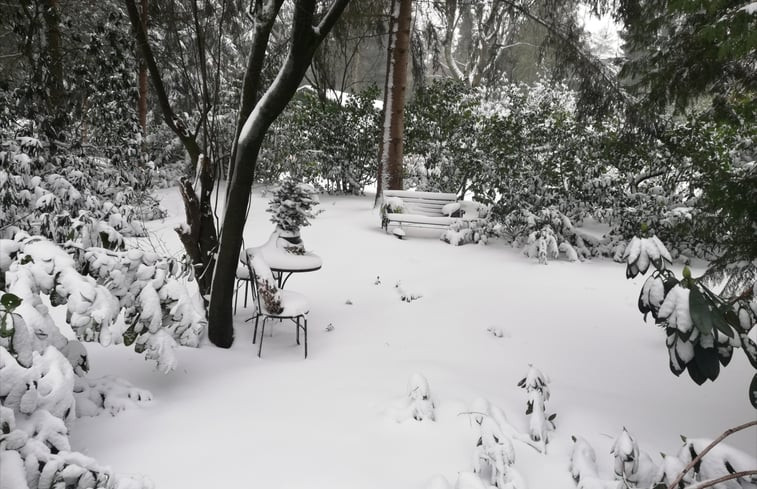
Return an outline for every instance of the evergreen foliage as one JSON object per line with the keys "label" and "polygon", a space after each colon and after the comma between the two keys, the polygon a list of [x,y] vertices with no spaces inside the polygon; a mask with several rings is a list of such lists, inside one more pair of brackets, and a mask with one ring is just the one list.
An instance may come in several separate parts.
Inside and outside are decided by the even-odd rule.
{"label": "evergreen foliage", "polygon": [[267,209],[272,215],[270,220],[277,225],[278,229],[291,233],[295,236],[299,234],[299,228],[310,225],[309,219],[317,215],[311,210],[319,203],[314,188],[307,184],[300,183],[293,178],[285,178],[278,186],[272,190],[272,198]]}

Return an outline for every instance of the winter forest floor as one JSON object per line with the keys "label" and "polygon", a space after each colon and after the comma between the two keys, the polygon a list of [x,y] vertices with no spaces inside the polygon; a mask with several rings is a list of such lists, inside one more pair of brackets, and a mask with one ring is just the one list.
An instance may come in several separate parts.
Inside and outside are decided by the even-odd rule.
{"label": "winter forest floor", "polygon": [[[532,363],[552,379],[548,412],[558,414],[546,456],[515,440],[516,467],[531,489],[575,488],[568,471],[572,434],[584,436],[595,448],[601,472],[610,476],[610,445],[625,426],[656,461],[660,452],[677,453],[681,435],[714,438],[727,428],[756,417],[746,395],[752,369],[739,351],[717,381],[700,386],[670,373],[663,332],[644,322],[635,305],[644,277],[626,281],[623,266],[601,258],[579,264],[557,261],[543,267],[500,242],[453,247],[436,239],[414,236],[402,241],[382,232],[370,197],[321,197],[322,214],[301,232],[306,246],[325,261],[321,271],[293,276],[286,286],[309,297],[309,358],[305,361],[290,324],[275,325],[273,337],[265,337],[262,360],[251,342],[250,311],[240,308],[235,318],[236,341],[229,351],[205,344],[199,349],[180,349],[178,370],[166,376],[152,369],[152,364],[125,348],[89,345],[92,376],[116,375],[152,392],[154,402],[116,415],[77,419],[72,428],[72,446],[120,473],[144,473],[161,489],[240,487],[295,489],[301,488],[422,489],[438,474],[453,484],[459,472],[471,470],[477,433],[467,412],[477,397],[503,409],[511,423],[526,432],[525,391],[516,386]],[[427,377],[436,407],[436,422],[397,421],[392,417],[394,402],[406,396],[407,381],[416,371]],[[150,224],[154,244],[162,240],[171,251],[181,250],[173,227],[184,218],[177,189],[167,189],[159,194],[170,217]],[[273,229],[265,209],[267,200],[256,189],[245,240],[248,247],[263,243]],[[731,436],[730,444],[757,457],[754,430]],[[423,297],[410,303],[401,301],[395,285],[399,280],[406,291]],[[502,330],[501,338],[490,333],[491,328]]]}

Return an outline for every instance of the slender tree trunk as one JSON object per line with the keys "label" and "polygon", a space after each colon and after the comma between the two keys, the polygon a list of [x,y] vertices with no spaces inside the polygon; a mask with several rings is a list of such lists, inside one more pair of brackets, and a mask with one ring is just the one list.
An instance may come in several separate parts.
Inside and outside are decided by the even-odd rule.
{"label": "slender tree trunk", "polygon": [[228,192],[220,238],[220,245],[214,273],[208,314],[209,324],[209,338],[217,346],[227,348],[233,344],[233,318],[232,305],[235,272],[242,242],[242,236],[246,219],[246,211],[254,179],[257,159],[264,136],[271,124],[283,110],[294,95],[308,68],[317,47],[328,33],[350,0],[335,0],[319,25],[313,27],[313,22],[316,0],[296,0],[292,28],[292,38],[289,53],[275,80],[251,111],[249,116],[239,131],[236,155],[228,188]]}
{"label": "slender tree trunk", "polygon": [[46,84],[48,88],[47,103],[49,112],[52,116],[53,122],[47,134],[51,141],[51,150],[54,151],[55,146],[54,142],[58,137],[65,125],[64,96],[62,49],[60,27],[60,14],[57,0],[45,0],[43,15],[47,31],[47,55],[49,59],[49,80]]}
{"label": "slender tree trunk", "polygon": [[[140,55],[138,84],[138,113],[139,123],[142,129],[143,133],[146,133],[147,111],[148,77],[148,68],[143,56]],[[148,29],[147,25],[148,7],[148,0],[141,0],[140,6],[141,8],[141,19],[142,27],[146,34]]]}
{"label": "slender tree trunk", "polygon": [[404,110],[407,81],[407,72],[410,47],[410,38],[412,14],[412,0],[396,0],[391,16],[397,19],[391,23],[397,27],[392,33],[389,49],[387,80],[385,87],[384,122],[384,135],[381,147],[382,152],[380,170],[378,200],[386,185],[386,189],[403,189],[403,154]]}
{"label": "slender tree trunk", "polygon": [[188,226],[180,226],[176,229],[188,255],[193,261],[201,295],[205,298],[209,297],[212,280],[212,272],[215,265],[214,258],[217,251],[218,239],[212,211],[211,196],[215,175],[212,161],[204,155],[196,139],[196,134],[191,133],[173,111],[160,73],[149,44],[143,22],[139,13],[135,0],[125,0],[128,14],[137,39],[137,44],[152,81],[156,98],[161,108],[166,125],[178,136],[189,156],[194,168],[198,168],[198,177],[201,188],[199,197],[189,180],[181,180],[180,189],[184,203]]}

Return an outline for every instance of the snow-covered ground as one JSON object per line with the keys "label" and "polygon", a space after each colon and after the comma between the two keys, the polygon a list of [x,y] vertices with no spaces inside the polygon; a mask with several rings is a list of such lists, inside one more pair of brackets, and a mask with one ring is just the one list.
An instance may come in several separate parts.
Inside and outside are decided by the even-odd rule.
{"label": "snow-covered ground", "polygon": [[[323,213],[301,232],[307,248],[324,258],[321,271],[293,276],[286,287],[304,293],[310,300],[308,360],[304,360],[291,324],[275,325],[273,337],[265,338],[262,360],[251,343],[250,310],[239,309],[235,319],[236,341],[229,351],[206,344],[199,349],[180,349],[178,370],[167,376],[153,370],[151,364],[124,348],[89,345],[92,376],[113,374],[152,391],[153,403],[108,417],[77,419],[72,428],[72,447],[123,473],[145,473],[162,489],[241,487],[296,489],[424,489],[440,474],[453,485],[459,472],[471,471],[477,432],[468,412],[475,398],[485,398],[505,412],[511,424],[526,432],[525,392],[516,385],[532,363],[551,378],[551,397],[546,410],[558,414],[546,456],[515,440],[516,465],[531,489],[575,488],[568,470],[572,434],[584,436],[596,449],[601,472],[609,475],[612,440],[626,427],[656,461],[660,452],[677,453],[681,435],[713,438],[729,427],[756,418],[746,396],[752,370],[739,350],[716,382],[697,387],[690,379],[671,375],[662,331],[643,321],[635,306],[644,277],[626,281],[623,266],[603,259],[583,263],[553,262],[543,267],[501,243],[456,247],[413,233],[404,241],[382,231],[370,197],[321,197]],[[396,402],[406,396],[407,382],[415,372],[426,376],[436,408],[436,421],[395,421]],[[150,225],[169,249],[180,250],[173,228],[184,216],[176,188],[161,193],[170,218]],[[273,229],[264,199],[256,190],[245,238],[248,247],[263,243]],[[757,457],[753,430],[729,438],[731,444]],[[405,292],[423,296],[411,302],[401,301],[397,282]]]}

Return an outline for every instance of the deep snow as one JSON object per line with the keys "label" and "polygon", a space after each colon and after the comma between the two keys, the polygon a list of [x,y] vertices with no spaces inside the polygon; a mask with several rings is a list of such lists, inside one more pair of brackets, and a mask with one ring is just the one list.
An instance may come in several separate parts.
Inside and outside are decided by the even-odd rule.
{"label": "deep snow", "polygon": [[[697,387],[690,379],[671,375],[662,330],[644,322],[635,305],[644,277],[626,281],[623,266],[601,258],[580,264],[559,261],[543,266],[500,243],[454,247],[411,230],[403,241],[383,232],[371,197],[321,197],[323,213],[301,232],[306,246],[324,259],[321,271],[293,276],[286,286],[309,297],[309,358],[304,361],[291,324],[275,325],[273,338],[265,338],[262,360],[251,343],[250,310],[240,307],[235,321],[236,341],[229,351],[205,344],[199,349],[181,348],[177,372],[165,376],[126,348],[88,345],[93,377],[113,373],[153,393],[153,404],[111,416],[77,419],[72,427],[71,446],[120,472],[148,474],[160,489],[240,487],[280,488],[421,489],[439,474],[454,484],[458,472],[471,471],[477,432],[467,412],[480,396],[503,409],[512,424],[526,433],[525,392],[516,386],[532,364],[551,378],[551,397],[546,410],[558,414],[546,456],[515,440],[515,466],[531,489],[575,488],[568,470],[572,434],[584,436],[595,448],[601,473],[610,477],[612,440],[626,427],[657,462],[661,451],[674,454],[680,445],[679,435],[714,438],[727,428],[756,417],[745,395],[752,370],[739,350],[716,382]],[[436,408],[436,421],[396,423],[391,414],[397,400],[405,396],[408,381],[415,372],[426,376]],[[150,242],[181,250],[174,229],[184,215],[176,188],[161,193],[170,218],[149,225],[156,234]],[[264,199],[256,189],[245,237],[247,247],[264,244],[273,229]],[[757,457],[753,430],[730,437],[731,444]],[[410,302],[402,301],[395,285],[400,281],[404,292],[423,297]]]}

